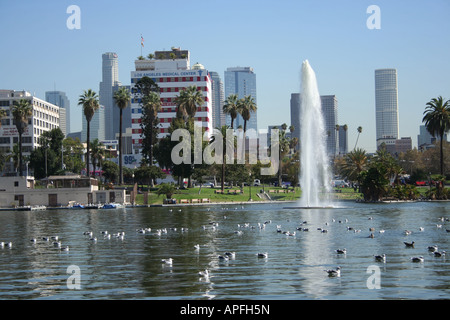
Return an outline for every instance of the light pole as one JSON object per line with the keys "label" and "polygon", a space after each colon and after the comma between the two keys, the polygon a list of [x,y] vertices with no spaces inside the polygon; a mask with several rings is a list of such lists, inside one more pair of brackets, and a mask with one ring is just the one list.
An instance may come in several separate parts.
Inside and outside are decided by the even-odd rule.
{"label": "light pole", "polygon": [[251,184],[252,186],[251,177],[251,170],[249,173],[249,197],[248,201],[250,202],[252,201],[251,190]]}

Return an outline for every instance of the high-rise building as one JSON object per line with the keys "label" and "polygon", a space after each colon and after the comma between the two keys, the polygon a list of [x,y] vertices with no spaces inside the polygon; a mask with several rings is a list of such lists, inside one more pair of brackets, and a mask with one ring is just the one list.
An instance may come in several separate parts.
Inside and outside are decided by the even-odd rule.
{"label": "high-rise building", "polygon": [[[322,111],[324,118],[325,129],[327,141],[327,151],[328,155],[332,156],[337,154],[340,152],[339,141],[339,134],[337,130],[336,130],[338,122],[338,103],[337,99],[335,95],[325,95],[321,97],[321,103]],[[292,93],[291,96],[290,105],[291,123],[294,127],[294,131],[291,137],[296,137],[300,140],[300,129],[301,131],[300,117],[301,101],[299,93]]]}
{"label": "high-rise building", "polygon": [[[28,125],[25,130],[22,136],[22,149],[23,155],[28,156],[34,148],[40,147],[40,137],[43,133],[59,127],[60,117],[60,107],[38,98],[25,91],[5,90],[0,90],[0,108],[6,112],[6,116],[1,120],[0,135],[0,151],[8,153],[13,150],[14,145],[18,143],[18,132],[12,116],[11,109],[15,101],[25,99],[29,101],[32,108],[32,114],[28,121]],[[12,167],[12,163],[10,163],[6,170],[13,171]]]}
{"label": "high-rise building", "polygon": [[340,125],[339,128],[339,155],[344,155],[348,153],[348,129],[347,125]]}
{"label": "high-rise building", "polygon": [[183,89],[192,86],[196,86],[198,90],[202,92],[204,100],[204,104],[197,108],[194,121],[201,122],[203,128],[208,132],[212,132],[212,107],[211,84],[211,78],[204,66],[198,63],[191,67],[189,51],[173,47],[171,51],[155,51],[155,59],[137,60],[135,62],[136,71],[131,71],[131,90],[132,94],[131,107],[131,119],[133,152],[138,162],[142,147],[142,129],[140,124],[142,116],[142,107],[140,103],[140,98],[138,93],[133,93],[135,84],[143,77],[149,77],[160,87],[160,96],[162,107],[160,112],[158,112],[159,126],[158,138],[162,138],[169,134],[169,128],[172,120],[176,118],[176,107],[175,100]]}
{"label": "high-rise building", "polygon": [[294,130],[292,134],[292,137],[296,137],[300,142],[300,102],[300,94],[298,93],[293,93],[291,94],[290,105],[290,110],[291,124],[294,128]]}
{"label": "high-rise building", "polygon": [[60,110],[60,128],[66,137],[70,132],[70,102],[65,93],[61,91],[46,91],[45,94],[45,100],[50,103],[58,106],[65,111],[64,117],[62,113],[63,110]]}
{"label": "high-rise building", "polygon": [[99,101],[100,105],[103,105],[105,109],[105,124],[108,125],[103,125],[104,131],[105,129],[104,138],[110,140],[115,139],[115,133],[119,132],[119,123],[113,122],[114,108],[118,108],[114,105],[113,94],[113,88],[122,85],[119,81],[118,68],[118,57],[116,53],[110,52],[102,54],[102,81],[100,82]]}
{"label": "high-rise building", "polygon": [[[440,140],[440,137],[435,137],[427,130],[425,125],[421,125],[420,128],[420,132],[418,136],[418,147],[419,149],[422,145],[425,148],[430,145],[434,144],[435,142]],[[444,141],[447,141],[447,134],[445,134],[444,137]]]}
{"label": "high-rise building", "polygon": [[[225,72],[225,99],[232,94],[237,94],[239,99],[241,99],[249,95],[253,97],[255,103],[257,104],[256,85],[256,75],[252,67],[234,67],[232,68],[228,68]],[[255,112],[251,112],[249,121],[247,123],[247,129],[253,129],[256,131],[258,130],[257,121],[257,111]],[[237,118],[235,119],[234,124],[235,129],[240,126],[244,127],[244,121],[241,115],[238,114]],[[226,124],[231,126],[231,119],[228,114],[226,117]]]}
{"label": "high-rise building", "polygon": [[339,153],[339,137],[337,129],[338,121],[338,103],[337,99],[335,95],[326,95],[321,97],[321,101],[323,116],[324,116],[325,130],[327,137],[327,151],[330,156],[335,155]]}
{"label": "high-rise building", "polygon": [[395,143],[399,136],[398,98],[397,75],[397,69],[377,69],[375,72],[375,98],[376,120],[376,131],[377,149],[383,144],[388,152],[395,153]]}
{"label": "high-rise building", "polygon": [[224,89],[223,82],[220,77],[218,73],[211,70],[209,73],[211,77],[212,93],[212,122],[213,128],[220,128],[224,125],[226,125],[225,119],[225,115],[223,111],[224,99]]}

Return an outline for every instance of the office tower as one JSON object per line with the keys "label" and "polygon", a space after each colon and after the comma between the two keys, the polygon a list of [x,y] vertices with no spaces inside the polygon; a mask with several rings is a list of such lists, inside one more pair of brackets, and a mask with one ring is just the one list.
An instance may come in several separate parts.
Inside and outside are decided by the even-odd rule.
{"label": "office tower", "polygon": [[375,72],[375,97],[376,119],[376,131],[377,149],[383,144],[388,152],[395,153],[395,142],[399,135],[398,103],[397,71],[396,69],[377,69]]}
{"label": "office tower", "polygon": [[59,110],[62,116],[63,111],[65,111],[65,120],[63,116],[60,117],[60,128],[66,137],[70,132],[70,102],[65,93],[66,92],[58,91],[48,91],[46,92],[45,93],[45,100],[50,103],[54,105],[56,105],[65,110]]}
{"label": "office tower", "polygon": [[[430,134],[425,125],[421,125],[419,129],[420,129],[420,132],[418,136],[418,148],[426,148],[435,143],[435,142],[440,140],[440,137],[435,137],[431,134]],[[444,141],[447,141],[447,134],[444,134]]]}
{"label": "office tower", "polygon": [[116,53],[110,52],[102,54],[102,81],[100,82],[99,101],[100,105],[104,106],[105,110],[105,124],[107,125],[102,125],[101,130],[105,129],[104,138],[110,140],[115,139],[115,133],[119,131],[119,124],[113,121],[114,108],[118,108],[114,105],[113,94],[113,87],[120,86],[119,78],[118,73],[118,57]]}
{"label": "office tower", "polygon": [[[256,86],[256,75],[251,67],[234,67],[232,68],[228,68],[225,72],[225,99],[232,94],[237,94],[239,99],[243,98],[249,95],[253,96],[252,97],[257,105]],[[249,121],[247,123],[247,129],[253,129],[257,132],[257,111],[255,112],[251,112]],[[236,129],[240,126],[244,127],[244,122],[241,115],[238,115],[234,122],[234,128]],[[229,115],[226,115],[226,124],[231,126],[231,119]]]}
{"label": "office tower", "polygon": [[[337,99],[335,95],[325,95],[321,97],[321,103],[322,111],[324,118],[325,129],[327,142],[327,152],[329,156],[334,156],[340,152],[339,141],[339,135],[336,129],[336,125],[338,124],[338,103]],[[292,137],[296,137],[300,139],[300,113],[301,101],[299,93],[292,93],[291,96],[290,104],[291,123],[294,127],[294,131]]]}
{"label": "office tower", "polygon": [[348,153],[348,129],[347,125],[340,125],[339,128],[339,155],[344,155]]}
{"label": "office tower", "polygon": [[333,156],[339,153],[339,137],[336,125],[338,125],[338,103],[337,99],[335,95],[326,95],[321,97],[322,110],[325,124],[325,131],[327,135],[327,152],[329,156]]}
{"label": "office tower", "polygon": [[[25,91],[5,90],[0,90],[0,108],[6,112],[6,117],[1,120],[0,135],[0,150],[6,153],[13,151],[14,145],[18,143],[18,132],[11,113],[11,106],[17,101],[24,99],[28,100],[32,108],[32,114],[28,121],[28,125],[25,130],[22,136],[22,151],[24,156],[29,156],[33,149],[40,147],[40,137],[43,133],[59,127],[60,117],[60,109],[58,106],[38,98]],[[6,169],[6,171],[14,171],[11,162]]]}
{"label": "office tower", "polygon": [[173,47],[171,51],[155,51],[155,59],[136,60],[135,65],[136,71],[131,71],[131,90],[132,94],[131,107],[131,119],[133,152],[136,158],[140,157],[142,146],[142,130],[141,126],[142,110],[139,93],[135,92],[134,87],[139,80],[145,76],[150,78],[160,87],[160,96],[162,107],[160,112],[158,112],[159,126],[158,138],[163,138],[169,134],[169,130],[172,120],[176,118],[176,108],[175,100],[183,89],[191,86],[195,86],[202,92],[204,99],[204,104],[198,108],[193,121],[201,122],[202,127],[208,132],[212,132],[212,107],[211,84],[211,78],[204,66],[198,63],[191,67],[190,64],[190,55],[189,51]]}
{"label": "office tower", "polygon": [[300,94],[298,93],[293,93],[291,94],[290,105],[290,110],[291,124],[294,128],[294,130],[292,134],[292,137],[296,137],[300,143]]}
{"label": "office tower", "polygon": [[213,128],[220,128],[224,125],[226,125],[225,119],[225,115],[223,111],[224,99],[224,88],[222,80],[217,72],[210,71],[209,73],[211,77],[212,99],[212,124]]}
{"label": "office tower", "polygon": [[[106,108],[102,105],[100,105],[98,110],[94,114],[90,122],[90,141],[97,139],[101,141],[105,140],[105,129],[104,131],[105,126]],[[81,142],[86,144],[87,136],[87,123],[86,118],[82,112],[82,123]]]}

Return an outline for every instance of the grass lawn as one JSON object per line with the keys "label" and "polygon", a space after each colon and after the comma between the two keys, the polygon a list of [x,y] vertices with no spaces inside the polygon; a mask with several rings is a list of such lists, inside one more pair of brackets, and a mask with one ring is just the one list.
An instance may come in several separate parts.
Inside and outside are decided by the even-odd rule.
{"label": "grass lawn", "polygon": [[[245,186],[242,193],[234,194],[233,190],[240,190],[240,188],[226,188],[224,194],[216,193],[214,192],[221,189],[219,188],[202,187],[200,191],[199,187],[177,190],[173,196],[173,198],[177,200],[178,205],[183,200],[189,203],[195,202],[197,198],[200,203],[202,199],[209,199],[211,203],[232,202],[247,202],[249,199],[249,187]],[[286,192],[286,189],[278,187],[271,187],[265,186],[264,189],[273,201],[295,201],[299,199],[301,195],[301,188],[295,188],[295,192]],[[336,188],[333,194],[334,198],[338,200],[352,200],[361,199],[362,197],[360,193],[356,192],[351,188]],[[149,193],[148,200],[148,204],[162,204],[165,196],[157,196],[154,191]],[[267,201],[264,199],[259,198],[257,194],[262,190],[262,187],[257,187],[251,186],[251,197],[253,201]],[[136,205],[144,204],[143,194],[138,194],[136,198]]]}
{"label": "grass lawn", "polygon": [[[239,187],[231,188],[227,188],[224,190],[224,194],[216,193],[214,192],[221,189],[219,188],[202,187],[200,191],[199,187],[177,190],[172,198],[177,199],[177,203],[181,203],[181,200],[188,200],[189,203],[192,203],[192,199],[197,199],[201,201],[203,199],[209,199],[211,203],[230,202],[247,202],[249,199],[249,188],[247,185],[242,191]],[[280,193],[279,190],[285,191],[286,189],[275,187],[265,187],[265,191],[269,194],[269,189],[276,191],[270,194],[271,199],[277,201],[294,201],[299,198],[301,193],[300,188],[296,188],[294,192],[285,193],[287,192]],[[162,204],[165,197],[162,195],[158,197],[155,192],[150,192],[148,198],[148,204]],[[257,194],[262,190],[262,187],[257,187],[251,186],[251,197],[253,201],[264,201],[264,199],[259,198]],[[143,194],[138,194],[136,198],[136,204],[144,204],[144,198]],[[234,194],[234,190],[241,190],[241,193]]]}

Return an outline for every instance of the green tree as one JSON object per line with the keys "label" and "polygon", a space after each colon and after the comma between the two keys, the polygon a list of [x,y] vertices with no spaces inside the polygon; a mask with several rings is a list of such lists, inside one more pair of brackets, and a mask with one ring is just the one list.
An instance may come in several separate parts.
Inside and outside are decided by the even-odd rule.
{"label": "green tree", "polygon": [[82,95],[79,96],[78,105],[82,106],[84,115],[86,119],[87,125],[87,139],[86,143],[87,147],[86,158],[86,168],[87,176],[90,177],[90,164],[89,160],[90,152],[90,123],[95,113],[100,107],[98,97],[96,93],[93,90],[89,89],[87,91],[85,90]]}
{"label": "green tree", "polygon": [[65,139],[64,138],[63,142],[63,157],[64,157],[63,161],[66,167],[67,171],[75,173],[80,173],[84,166],[82,159],[84,146],[78,138],[74,139],[69,137]]}
{"label": "green tree", "polygon": [[64,170],[62,165],[64,157],[62,157],[64,135],[59,127],[45,132],[40,136],[40,146],[32,151],[30,157],[30,166],[34,171],[34,175],[36,179],[41,179],[48,176],[53,175],[61,174]]}
{"label": "green tree", "polygon": [[365,201],[372,202],[380,201],[386,193],[389,181],[386,177],[386,171],[384,167],[379,163],[375,163],[366,171],[362,171],[358,179],[361,183],[361,190],[363,194]]}
{"label": "green tree", "polygon": [[97,138],[90,143],[90,150],[92,158],[92,162],[94,174],[95,177],[95,172],[97,167],[101,167],[102,165],[102,161],[105,154],[105,149],[103,143],[101,143]]}
{"label": "green tree", "polygon": [[244,121],[244,134],[247,130],[247,122],[249,121],[252,112],[256,112],[257,108],[257,106],[255,102],[253,97],[250,95],[247,96],[239,100],[238,105],[238,111],[239,113],[242,117]]}
{"label": "green tree", "polygon": [[114,183],[116,183],[119,175],[119,166],[115,163],[111,161],[103,161],[102,165],[103,175],[107,181]]}
{"label": "green tree", "polygon": [[236,118],[238,114],[238,103],[239,99],[237,94],[230,94],[225,101],[223,108],[223,112],[231,117],[231,128],[234,129],[234,121]]}
{"label": "green tree", "polygon": [[202,106],[204,102],[203,93],[194,85],[182,90],[175,100],[175,104],[177,105],[177,118],[184,119],[186,122],[194,118],[198,107]]}
{"label": "green tree", "polygon": [[364,149],[358,148],[350,152],[345,156],[344,162],[341,169],[342,174],[346,177],[351,181],[358,181],[360,173],[366,170],[368,166],[368,157]]}
{"label": "green tree", "polygon": [[357,138],[354,149],[356,149],[357,144],[359,139],[360,134],[362,133],[363,128],[360,126],[358,126],[357,131],[358,133]]}
{"label": "green tree", "polygon": [[440,141],[440,174],[444,176],[444,152],[443,150],[444,136],[450,129],[450,100],[444,101],[441,95],[437,98],[434,98],[426,104],[426,108],[424,112],[424,116],[421,122],[424,122],[428,132],[435,137],[439,137]]}
{"label": "green tree", "polygon": [[119,139],[119,184],[122,185],[123,183],[123,167],[122,138],[122,130],[123,114],[123,110],[127,108],[130,104],[131,98],[130,92],[124,87],[120,87],[118,91],[115,92],[113,98],[117,106],[119,107],[120,112]]}
{"label": "green tree", "polygon": [[18,148],[19,146],[19,175],[22,176],[23,174],[23,166],[22,143],[22,136],[26,128],[27,128],[29,119],[32,115],[32,107],[30,101],[26,99],[21,99],[18,101],[14,101],[11,107],[11,113],[13,117],[18,133],[19,137]]}
{"label": "green tree", "polygon": [[158,94],[154,92],[150,92],[149,94],[143,97],[142,102],[142,112],[141,125],[143,138],[142,147],[142,154],[145,160],[149,165],[153,165],[154,159],[154,147],[157,142],[157,135],[158,131],[157,127],[159,122],[157,115],[161,108],[161,102],[160,98]]}
{"label": "green tree", "polygon": [[135,179],[141,182],[141,183],[146,182],[149,188],[155,179],[160,178],[164,178],[165,176],[164,172],[159,167],[155,166],[141,165],[143,166],[138,167],[134,172],[135,176]]}
{"label": "green tree", "polygon": [[151,78],[145,76],[138,80],[132,92],[142,108],[142,116],[140,125],[142,129],[142,154],[146,163],[153,166],[153,158],[154,154],[153,149],[157,141],[157,135],[158,131],[157,127],[159,122],[158,121],[157,114],[161,108],[161,101],[159,96],[160,88]]}
{"label": "green tree", "polygon": [[164,183],[162,184],[161,184],[156,193],[157,193],[158,196],[162,195],[166,195],[167,200],[168,199],[171,199],[176,190],[174,185],[172,184]]}

